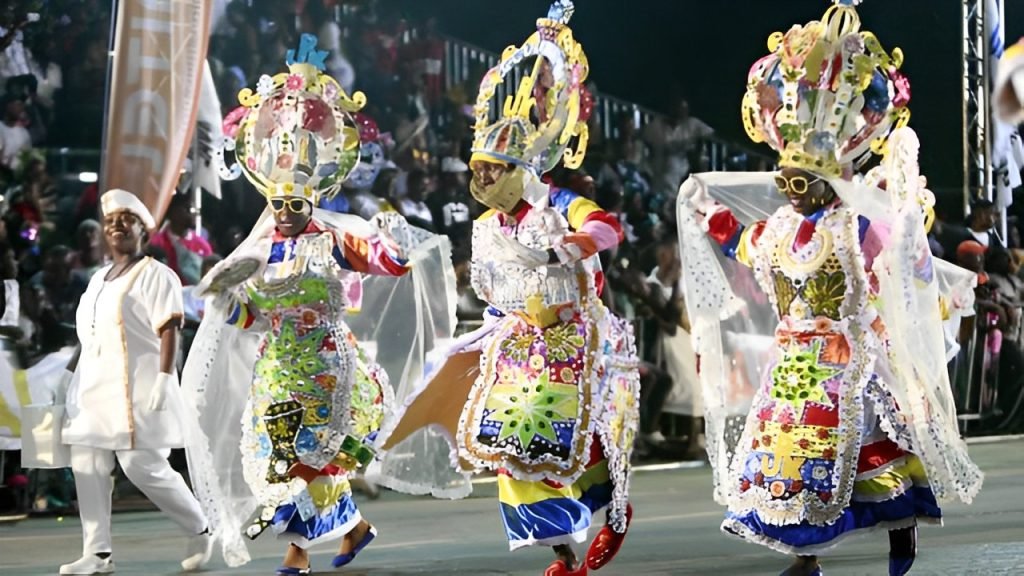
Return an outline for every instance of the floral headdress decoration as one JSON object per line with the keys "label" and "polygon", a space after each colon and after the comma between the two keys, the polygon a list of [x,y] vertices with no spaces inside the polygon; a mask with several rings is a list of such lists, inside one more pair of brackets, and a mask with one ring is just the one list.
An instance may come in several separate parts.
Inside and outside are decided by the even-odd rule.
{"label": "floral headdress decoration", "polygon": [[910,83],[899,70],[904,57],[900,48],[887,53],[873,33],[863,30],[855,7],[860,0],[835,0],[819,21],[812,21],[803,26],[795,25],[786,33],[776,32],[767,39],[770,54],[757,61],[749,72],[747,89],[742,102],[742,117],[747,134],[753,141],[766,143],[780,154],[780,166],[804,169],[824,177],[838,178],[871,153],[882,154],[890,131],[907,124],[911,113],[907,107],[910,97]]}
{"label": "floral headdress decoration", "polygon": [[[221,178],[232,180],[243,174],[268,200],[277,197],[301,197],[316,205],[322,197],[329,199],[336,195],[345,179],[360,162],[360,128],[354,116],[367,102],[362,91],[347,95],[335,79],[324,73],[327,52],[316,49],[317,37],[303,33],[298,50],[289,50],[286,59],[289,71],[260,77],[255,92],[248,88],[242,90],[238,97],[240,107],[231,112],[224,120],[225,137],[215,154]],[[233,152],[236,162],[228,167],[225,158],[226,152]]]}

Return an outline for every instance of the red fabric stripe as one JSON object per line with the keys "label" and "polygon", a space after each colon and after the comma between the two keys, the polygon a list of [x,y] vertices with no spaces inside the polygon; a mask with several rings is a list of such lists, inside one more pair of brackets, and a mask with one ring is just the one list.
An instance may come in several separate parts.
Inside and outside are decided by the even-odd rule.
{"label": "red fabric stripe", "polygon": [[615,232],[618,238],[619,242],[623,241],[625,237],[621,224],[615,215],[609,213],[602,210],[590,213],[584,220],[584,223],[592,221],[599,221],[611,227]]}
{"label": "red fabric stripe", "polygon": [[896,443],[889,439],[862,446],[859,455],[857,469],[857,473],[860,474],[878,469],[907,454]]}
{"label": "red fabric stripe", "polygon": [[244,312],[246,316],[242,328],[246,329],[250,328],[253,324],[255,320],[255,315],[250,308],[246,305]]}
{"label": "red fabric stripe", "polygon": [[711,215],[708,221],[709,228],[708,233],[711,238],[720,245],[726,244],[736,233],[739,228],[739,222],[729,210],[719,210]]}

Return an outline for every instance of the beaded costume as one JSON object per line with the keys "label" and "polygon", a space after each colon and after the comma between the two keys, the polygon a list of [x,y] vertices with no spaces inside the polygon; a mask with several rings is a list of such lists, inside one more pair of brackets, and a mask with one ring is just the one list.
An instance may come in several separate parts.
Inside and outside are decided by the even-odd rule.
{"label": "beaded costume", "polygon": [[[678,211],[685,286],[707,408],[708,453],[715,470],[715,498],[729,507],[722,530],[786,553],[812,557],[854,532],[878,528],[896,529],[942,520],[936,497],[971,502],[982,481],[958,434],[945,361],[939,290],[960,276],[955,268],[932,260],[925,237],[925,217],[934,201],[917,170],[918,139],[906,125],[909,84],[899,71],[902,53],[887,54],[872,33],[862,30],[853,5],[840,1],[821,19],[770,37],[770,53],[752,66],[742,108],[749,136],[778,150],[782,167],[797,168],[831,186],[839,199],[803,215],[774,190],[771,174],[697,174],[681,187]],[[724,385],[730,359],[742,356],[761,367],[747,418],[740,419]],[[741,302],[730,287],[751,273],[772,307],[774,329],[751,297]],[[882,164],[862,178],[852,178],[852,165],[871,151],[886,154]],[[764,220],[755,207],[783,205]],[[714,240],[727,260],[710,253],[708,239]]]}
{"label": "beaded costume", "polygon": [[[360,218],[312,209],[306,229],[284,236],[268,211],[237,250],[209,273],[198,288],[212,298],[185,368],[185,379],[203,425],[189,445],[190,473],[230,566],[249,560],[240,534],[255,538],[267,529],[300,548],[342,538],[363,519],[351,497],[349,478],[369,464],[377,453],[372,445],[394,398],[387,374],[365,353],[345,319],[362,308],[364,281],[372,283],[379,293],[390,294],[410,269],[403,255],[409,252],[411,229],[394,213],[368,223]],[[289,53],[289,72],[260,78],[256,93],[244,89],[239,97],[242,108],[228,116],[226,150],[233,150],[239,163],[227,168],[221,156],[222,175],[231,178],[243,173],[278,210],[293,210],[291,202],[311,207],[332,196],[359,161],[360,137],[351,115],[366,102],[361,92],[349,98],[332,78],[321,73],[324,53],[315,49],[315,37],[304,36],[298,54]],[[429,253],[435,263],[451,259],[447,241],[415,233],[419,246],[411,261],[423,261]],[[418,297],[401,311],[405,332],[422,320],[416,310],[428,309]],[[379,324],[395,328],[383,303],[365,311]],[[432,297],[449,302],[442,266],[416,271],[440,276],[440,288]],[[444,336],[448,318],[444,322],[410,331]],[[312,480],[295,474],[298,467],[312,472]],[[391,232],[407,238],[401,248]],[[423,286],[422,276],[407,281]],[[374,342],[380,356],[383,342]],[[416,355],[403,351],[409,362]]]}
{"label": "beaded costume", "polygon": [[[450,442],[452,464],[466,472],[497,471],[500,507],[510,548],[584,542],[594,512],[608,505],[609,526],[619,534],[626,532],[630,455],[638,421],[638,363],[631,326],[610,313],[598,299],[603,279],[596,252],[616,246],[623,234],[616,219],[569,190],[550,187],[537,178],[561,162],[572,168],[582,162],[586,143],[586,114],[582,84],[587,72],[586,58],[567,25],[573,5],[563,0],[554,4],[547,18],[538,20],[538,31],[520,47],[508,47],[501,62],[484,76],[476,106],[477,118],[472,164],[481,160],[504,169],[494,185],[472,184],[473,196],[492,208],[473,223],[471,281],[478,296],[489,304],[483,327],[460,338],[448,352],[436,358],[417,392],[410,397],[398,419],[386,429],[386,448],[422,426],[432,425],[444,431]],[[509,95],[498,119],[491,120],[492,97],[516,64],[536,54],[541,55],[514,95]],[[536,77],[542,68],[551,75],[544,83]]]}

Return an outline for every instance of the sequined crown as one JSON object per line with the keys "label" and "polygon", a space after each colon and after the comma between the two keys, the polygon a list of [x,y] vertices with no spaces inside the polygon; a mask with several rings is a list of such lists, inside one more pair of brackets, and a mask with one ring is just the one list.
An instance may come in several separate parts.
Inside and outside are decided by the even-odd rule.
{"label": "sequined crown", "polygon": [[[474,158],[485,158],[529,168],[540,175],[562,162],[568,167],[575,168],[582,164],[589,134],[581,106],[585,101],[583,84],[589,71],[586,57],[581,46],[574,38],[568,23],[575,9],[571,0],[557,0],[550,8],[547,17],[537,20],[537,30],[520,46],[510,46],[505,49],[498,64],[486,73],[481,83],[475,107],[474,141],[472,149]],[[531,72],[523,76],[514,94],[505,94],[503,104],[498,101],[508,78],[519,76],[516,66],[535,56]]]}
{"label": "sequined crown", "polygon": [[[223,146],[216,153],[221,176],[226,179],[234,179],[243,174],[266,197],[303,197],[315,205],[322,198],[336,195],[342,183],[360,161],[360,133],[353,115],[365,105],[366,97],[360,91],[348,96],[335,79],[323,73],[327,52],[316,49],[316,36],[303,34],[298,50],[289,50],[286,59],[289,71],[260,77],[255,92],[248,88],[242,90],[238,97],[240,106],[225,118]],[[225,152],[233,152],[237,162],[228,167],[224,159]]]}
{"label": "sequined crown", "polygon": [[910,83],[899,70],[904,56],[898,47],[888,54],[872,32],[862,31],[854,0],[836,0],[820,20],[794,26],[786,33],[776,32],[767,39],[770,54],[757,61],[749,72],[747,89],[741,106],[745,129],[753,141],[766,143],[780,153],[780,165],[803,169],[825,177],[839,177],[850,167],[873,152],[881,154],[890,131],[909,122]]}

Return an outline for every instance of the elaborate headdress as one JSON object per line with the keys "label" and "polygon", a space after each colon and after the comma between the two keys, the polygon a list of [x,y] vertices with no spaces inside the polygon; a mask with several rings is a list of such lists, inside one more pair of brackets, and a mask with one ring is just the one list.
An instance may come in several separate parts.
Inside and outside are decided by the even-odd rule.
{"label": "elaborate headdress", "polygon": [[[568,23],[575,9],[571,0],[556,0],[549,9],[547,17],[537,20],[537,30],[519,48],[513,45],[506,48],[499,63],[486,73],[481,83],[475,107],[473,156],[524,167],[540,176],[562,161],[567,167],[576,168],[583,162],[588,136],[585,113],[589,103],[583,83],[588,75],[588,63],[582,47],[574,38]],[[498,119],[491,121],[492,101],[499,86],[503,86],[517,65],[531,57],[536,57],[531,73],[522,78],[514,94],[507,95],[503,103],[497,103]],[[579,137],[575,149],[570,148],[573,137]]]}
{"label": "elaborate headdress", "polygon": [[907,106],[910,96],[909,82],[899,71],[904,56],[898,48],[887,54],[873,33],[862,30],[855,6],[860,0],[835,0],[820,21],[813,21],[803,26],[795,25],[786,33],[776,32],[767,39],[770,54],[757,61],[749,72],[747,89],[742,104],[743,122],[749,137],[756,142],[764,142],[780,153],[781,166],[799,168],[827,177],[840,177],[845,169],[871,152],[882,153],[886,139],[893,128],[906,125],[911,115]]}
{"label": "elaborate headdress", "polygon": [[[360,132],[353,115],[365,105],[366,97],[360,91],[348,96],[335,79],[322,72],[327,52],[316,49],[317,37],[303,34],[298,51],[289,49],[286,60],[289,70],[272,76],[260,76],[255,92],[248,88],[242,90],[238,97],[241,106],[225,117],[223,146],[216,153],[221,178],[232,180],[243,174],[267,198],[290,196],[305,198],[315,205],[322,197],[331,198],[340,190],[340,186],[360,160]],[[238,163],[227,166],[223,156],[225,151],[233,151]]]}

